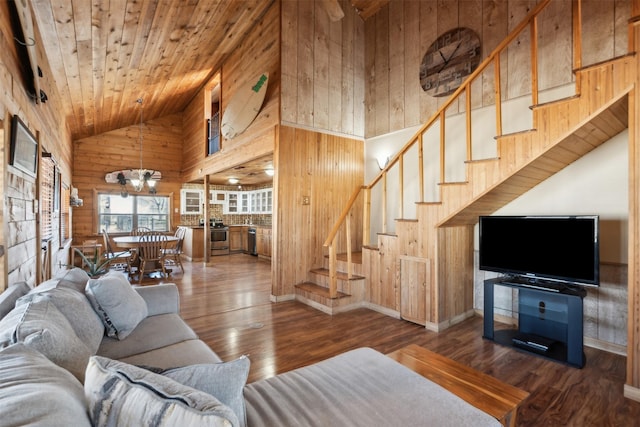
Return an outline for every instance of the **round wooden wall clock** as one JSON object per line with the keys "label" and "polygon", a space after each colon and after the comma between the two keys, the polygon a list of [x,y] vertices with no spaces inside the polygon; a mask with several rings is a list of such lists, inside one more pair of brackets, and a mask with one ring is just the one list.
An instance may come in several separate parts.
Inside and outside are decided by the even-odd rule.
{"label": "round wooden wall clock", "polygon": [[436,97],[448,96],[460,86],[466,77],[476,69],[480,63],[481,57],[481,44],[480,39],[474,31],[465,27],[459,27],[448,31],[439,36],[430,46],[424,56],[420,68],[420,83],[423,89],[430,95]]}

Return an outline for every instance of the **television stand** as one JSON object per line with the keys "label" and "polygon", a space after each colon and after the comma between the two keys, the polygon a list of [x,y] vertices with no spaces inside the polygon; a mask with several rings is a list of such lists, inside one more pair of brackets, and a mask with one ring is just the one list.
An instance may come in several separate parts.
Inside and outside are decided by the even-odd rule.
{"label": "television stand", "polygon": [[[547,283],[537,283],[524,278],[500,277],[484,280],[484,324],[483,337],[504,345],[520,349],[580,368],[584,367],[585,359],[583,348],[583,299],[586,295],[586,290],[553,283],[551,287],[547,288]],[[494,290],[495,286],[503,286],[518,289],[518,330],[514,328],[494,330],[494,313],[495,309]]]}

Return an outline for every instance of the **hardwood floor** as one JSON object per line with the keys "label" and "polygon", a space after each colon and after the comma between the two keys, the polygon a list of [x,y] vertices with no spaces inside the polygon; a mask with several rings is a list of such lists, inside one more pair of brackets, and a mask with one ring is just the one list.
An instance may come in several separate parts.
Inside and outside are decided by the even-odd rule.
{"label": "hardwood floor", "polygon": [[622,397],[627,362],[625,357],[585,347],[587,361],[584,369],[577,369],[487,341],[482,338],[482,319],[476,316],[437,335],[418,325],[389,317],[367,309],[362,309],[331,316],[295,301],[270,303],[270,263],[244,254],[214,257],[210,264],[184,262],[185,272],[176,271],[165,281],[178,283],[181,295],[181,312],[183,317],[202,339],[224,360],[231,360],[245,353],[251,358],[249,383],[319,361],[357,347],[366,346],[388,353],[414,343],[479,370],[531,393],[518,414],[518,426],[640,426],[640,403]]}

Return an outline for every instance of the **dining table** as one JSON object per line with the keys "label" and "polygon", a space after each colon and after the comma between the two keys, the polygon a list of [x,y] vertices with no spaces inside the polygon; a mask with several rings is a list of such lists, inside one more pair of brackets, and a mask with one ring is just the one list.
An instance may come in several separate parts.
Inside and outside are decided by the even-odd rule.
{"label": "dining table", "polygon": [[[139,258],[136,253],[137,248],[140,246],[142,235],[125,235],[121,236],[115,236],[112,238],[115,246],[121,249],[126,249],[131,251],[135,254],[131,262],[131,266],[135,267],[139,267]],[[163,240],[165,241],[166,249],[170,248],[178,242],[179,238],[174,235],[162,235]],[[155,277],[156,272],[148,273],[144,272],[145,275],[149,274],[150,277]],[[173,270],[165,267],[165,270],[169,275]]]}

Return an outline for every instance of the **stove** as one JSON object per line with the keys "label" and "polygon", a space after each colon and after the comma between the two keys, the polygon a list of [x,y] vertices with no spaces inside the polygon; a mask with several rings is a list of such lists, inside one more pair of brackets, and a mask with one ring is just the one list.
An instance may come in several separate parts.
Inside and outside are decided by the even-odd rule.
{"label": "stove", "polygon": [[229,227],[224,225],[220,221],[220,225],[215,225],[210,228],[210,236],[211,256],[226,255],[230,254],[229,239]]}

